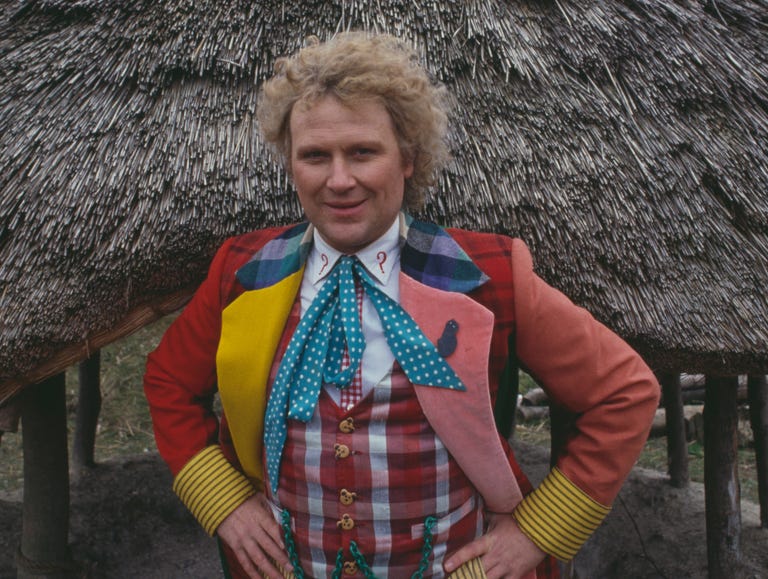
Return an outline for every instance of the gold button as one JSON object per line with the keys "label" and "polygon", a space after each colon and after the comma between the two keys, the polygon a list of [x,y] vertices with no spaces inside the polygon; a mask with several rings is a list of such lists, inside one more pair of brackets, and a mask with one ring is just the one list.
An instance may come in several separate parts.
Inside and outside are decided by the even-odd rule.
{"label": "gold button", "polygon": [[349,491],[346,489],[342,489],[340,492],[340,501],[343,505],[347,506],[353,504],[357,497],[356,493]]}
{"label": "gold button", "polygon": [[350,433],[355,430],[354,421],[352,417],[350,417],[340,422],[339,427],[340,431],[344,433]]}
{"label": "gold button", "polygon": [[343,565],[343,569],[345,574],[349,575],[353,575],[357,572],[358,568],[356,562],[352,561],[345,561]]}
{"label": "gold button", "polygon": [[338,444],[334,444],[335,458],[340,459],[347,458],[350,454],[350,450],[348,446],[343,444]]}
{"label": "gold button", "polygon": [[355,524],[354,520],[350,516],[349,514],[344,514],[341,519],[337,523],[337,527],[343,530],[350,530],[354,528]]}

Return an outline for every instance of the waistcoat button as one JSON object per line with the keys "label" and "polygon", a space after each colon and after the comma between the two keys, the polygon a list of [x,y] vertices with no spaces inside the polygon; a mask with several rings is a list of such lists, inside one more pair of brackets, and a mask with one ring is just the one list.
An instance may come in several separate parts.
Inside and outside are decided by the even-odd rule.
{"label": "waistcoat button", "polygon": [[342,504],[347,506],[353,504],[357,497],[357,494],[346,489],[342,489],[340,492],[340,501]]}
{"label": "waistcoat button", "polygon": [[350,450],[348,446],[343,444],[338,444],[334,444],[335,458],[340,459],[347,458],[350,454]]}
{"label": "waistcoat button", "polygon": [[354,520],[350,516],[349,514],[344,514],[341,519],[337,523],[337,527],[343,530],[350,530],[354,528],[355,524]]}
{"label": "waistcoat button", "polygon": [[340,422],[339,427],[340,431],[344,433],[350,433],[355,430],[354,421],[353,417],[349,417],[344,420]]}
{"label": "waistcoat button", "polygon": [[357,572],[358,568],[356,562],[352,561],[345,561],[343,565],[343,569],[345,574],[349,575],[353,575]]}

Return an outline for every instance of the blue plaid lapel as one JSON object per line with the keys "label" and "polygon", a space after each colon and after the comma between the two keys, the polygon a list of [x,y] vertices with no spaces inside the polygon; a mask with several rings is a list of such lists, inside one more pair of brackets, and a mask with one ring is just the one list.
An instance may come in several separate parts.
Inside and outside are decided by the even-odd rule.
{"label": "blue plaid lapel", "polygon": [[312,237],[309,231],[309,222],[303,222],[285,231],[274,239],[269,241],[257,252],[252,256],[250,260],[237,271],[236,276],[238,280],[246,290],[262,289],[273,285],[301,269],[305,263],[312,243]]}
{"label": "blue plaid lapel", "polygon": [[476,266],[472,260],[453,238],[442,228],[432,223],[416,220],[405,213],[404,226],[400,232],[405,237],[401,252],[401,271],[420,283],[440,290],[463,293],[467,293],[487,282],[490,278]]}
{"label": "blue plaid lapel", "polygon": [[[401,262],[401,270],[408,276],[421,283],[440,290],[463,293],[467,293],[487,282],[490,278],[478,268],[462,248],[443,228],[431,223],[417,220],[407,214],[403,214]],[[311,229],[306,221],[287,230],[260,249],[236,274],[238,280],[246,290],[260,289],[271,286],[302,268],[306,260],[312,243]]]}

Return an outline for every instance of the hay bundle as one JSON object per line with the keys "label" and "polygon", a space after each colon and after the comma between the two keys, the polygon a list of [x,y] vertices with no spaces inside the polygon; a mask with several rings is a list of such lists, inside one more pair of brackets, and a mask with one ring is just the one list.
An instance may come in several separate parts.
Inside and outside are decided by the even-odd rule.
{"label": "hay bundle", "polygon": [[671,0],[443,1],[218,1],[80,0],[4,2],[0,29],[0,402],[27,383],[45,377],[182,303],[201,280],[214,249],[225,237],[257,227],[297,220],[301,213],[284,172],[268,157],[260,141],[254,116],[257,90],[277,56],[294,52],[309,33],[324,37],[346,28],[387,31],[413,40],[433,73],[449,86],[456,99],[451,137],[455,160],[428,202],[424,215],[444,224],[503,232],[523,238],[531,245],[540,274],[632,342],[655,367],[700,372],[768,371],[768,68],[767,56],[768,2],[757,0],[679,3]]}

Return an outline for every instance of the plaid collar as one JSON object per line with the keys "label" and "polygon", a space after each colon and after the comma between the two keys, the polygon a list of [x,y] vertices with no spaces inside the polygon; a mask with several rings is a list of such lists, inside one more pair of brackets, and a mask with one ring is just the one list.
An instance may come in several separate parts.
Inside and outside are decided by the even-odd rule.
{"label": "plaid collar", "polygon": [[[401,271],[418,282],[440,290],[467,293],[488,281],[489,277],[478,268],[466,253],[444,229],[432,223],[417,220],[405,213],[400,213],[401,232]],[[260,289],[271,286],[301,269],[305,263],[311,247],[313,228],[307,221],[293,226],[263,246],[236,274],[238,280],[246,290]]]}

